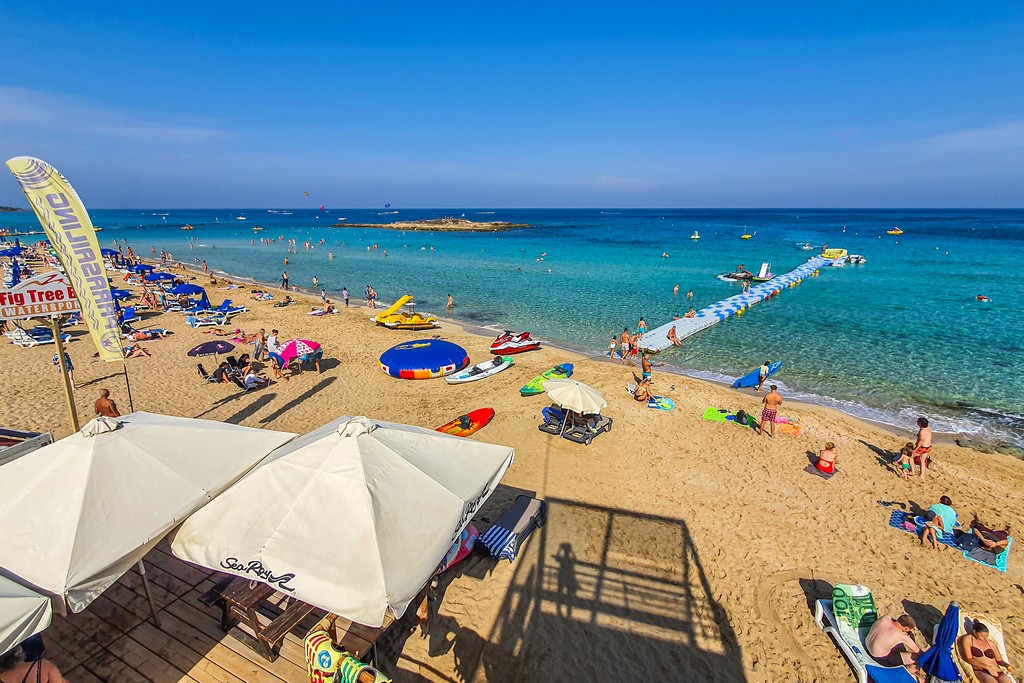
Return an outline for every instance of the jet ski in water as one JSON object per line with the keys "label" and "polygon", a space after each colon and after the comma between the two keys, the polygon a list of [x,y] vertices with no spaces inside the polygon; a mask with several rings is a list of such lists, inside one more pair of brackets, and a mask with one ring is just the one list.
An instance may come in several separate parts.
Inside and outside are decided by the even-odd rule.
{"label": "jet ski in water", "polygon": [[510,330],[506,330],[495,339],[490,346],[490,352],[497,355],[514,354],[536,349],[540,347],[541,342],[532,338],[529,332],[518,333]]}
{"label": "jet ski in water", "polygon": [[742,264],[740,264],[735,271],[717,276],[719,280],[730,281],[739,281],[752,280],[754,276],[751,272],[746,270]]}

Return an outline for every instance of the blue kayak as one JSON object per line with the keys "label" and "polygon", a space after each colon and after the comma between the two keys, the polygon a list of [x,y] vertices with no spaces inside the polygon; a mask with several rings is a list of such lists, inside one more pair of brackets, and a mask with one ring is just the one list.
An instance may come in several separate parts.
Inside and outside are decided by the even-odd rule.
{"label": "blue kayak", "polygon": [[[759,380],[759,368],[738,379],[732,384],[732,388],[740,388],[757,387]],[[768,369],[767,378],[769,378],[778,372],[782,365],[782,361],[780,361],[769,364]]]}

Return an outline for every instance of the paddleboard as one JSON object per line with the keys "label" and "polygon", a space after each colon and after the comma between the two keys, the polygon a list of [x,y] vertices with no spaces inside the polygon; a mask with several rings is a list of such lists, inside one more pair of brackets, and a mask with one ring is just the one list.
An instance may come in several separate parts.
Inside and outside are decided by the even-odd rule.
{"label": "paddleboard", "polygon": [[465,383],[474,381],[494,375],[510,367],[514,364],[514,359],[510,356],[499,356],[477,364],[458,373],[445,377],[445,381],[451,384]]}
{"label": "paddleboard", "polygon": [[486,425],[493,419],[495,412],[492,408],[481,408],[459,417],[437,428],[436,431],[460,437],[466,437],[474,433]]}
{"label": "paddleboard", "polygon": [[520,389],[521,396],[533,396],[544,392],[543,384],[550,379],[571,377],[573,370],[573,365],[570,363],[564,363],[554,367],[531,380]]}
{"label": "paddleboard", "polygon": [[435,575],[439,574],[451,568],[467,557],[472,551],[479,535],[478,531],[473,524],[469,524],[461,533],[459,537],[446,554],[437,570],[436,569]]}
{"label": "paddleboard", "polygon": [[[740,388],[757,387],[759,380],[759,372],[760,368],[757,369],[738,379],[732,384],[732,388]],[[782,365],[782,361],[772,363],[768,365],[768,371],[766,379],[769,378],[778,372]]]}

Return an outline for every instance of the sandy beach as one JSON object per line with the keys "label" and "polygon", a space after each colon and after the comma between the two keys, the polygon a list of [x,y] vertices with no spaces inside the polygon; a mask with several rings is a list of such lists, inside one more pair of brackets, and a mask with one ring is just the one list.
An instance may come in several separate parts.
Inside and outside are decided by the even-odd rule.
{"label": "sandy beach", "polygon": [[[708,406],[761,413],[757,395],[655,370],[653,390],[676,400],[675,412],[652,411],[625,392],[635,368],[549,348],[516,356],[514,367],[496,377],[464,385],[392,379],[381,372],[377,358],[400,341],[436,336],[460,344],[474,363],[487,359],[490,340],[453,321],[427,332],[395,331],[373,325],[363,304],[318,318],[306,314],[320,299],[292,293],[298,302],[283,309],[251,298],[249,289],[226,291],[208,287],[214,305],[226,297],[251,308],[228,325],[248,333],[276,328],[280,339],[307,338],[323,345],[322,374],[311,369],[245,395],[232,385],[202,384],[187,349],[216,337],[188,327],[181,313],[143,314],[143,325],[173,329],[169,338],[141,343],[153,356],[127,360],[135,409],[305,433],[344,413],[433,428],[478,407],[494,407],[496,419],[472,438],[516,447],[516,461],[478,518],[485,527],[520,492],[548,500],[548,524],[534,533],[512,565],[475,554],[441,580],[425,637],[404,620],[386,636],[382,667],[398,681],[630,681],[641,680],[797,682],[854,680],[838,650],[812,621],[812,600],[827,596],[833,581],[869,585],[883,613],[910,612],[928,638],[950,600],[1002,620],[1012,663],[1024,654],[1024,569],[1012,550],[1007,574],[966,561],[952,548],[924,549],[913,535],[887,527],[890,512],[878,500],[927,507],[946,494],[964,521],[976,513],[990,525],[1022,525],[1024,462],[937,441],[929,478],[902,481],[887,460],[913,433],[896,434],[824,407],[786,402],[780,412],[802,423],[803,435],[760,437],[751,429],[701,419]],[[576,365],[575,378],[604,393],[614,429],[586,447],[537,431],[544,396],[522,398],[517,388],[554,364],[569,361]],[[25,349],[4,345],[7,396],[0,418],[6,428],[51,430],[58,438],[71,432],[59,374],[52,364],[53,346]],[[84,328],[76,327],[67,348],[75,364],[76,401],[82,422],[90,418],[98,388],[107,387],[124,414],[129,401],[120,365],[99,363]],[[827,440],[836,442],[840,473],[828,482],[803,470]],[[199,359],[212,371],[213,359]]]}

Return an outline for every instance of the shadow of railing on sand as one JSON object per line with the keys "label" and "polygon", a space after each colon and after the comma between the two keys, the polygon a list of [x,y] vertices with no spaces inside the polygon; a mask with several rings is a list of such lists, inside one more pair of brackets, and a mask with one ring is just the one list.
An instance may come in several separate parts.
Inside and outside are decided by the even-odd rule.
{"label": "shadow of railing on sand", "polygon": [[337,377],[329,377],[322,380],[312,387],[287,403],[283,406],[271,414],[260,419],[259,422],[264,425],[271,423],[282,415],[303,402],[336,381]]}
{"label": "shadow of railing on sand", "polygon": [[483,680],[501,682],[578,680],[597,681],[638,680],[746,681],[737,638],[724,610],[716,600],[685,520],[549,497],[547,523],[527,540],[514,564],[514,573],[490,633],[483,635],[445,615],[437,615],[429,630],[431,657],[452,651],[459,681]]}

